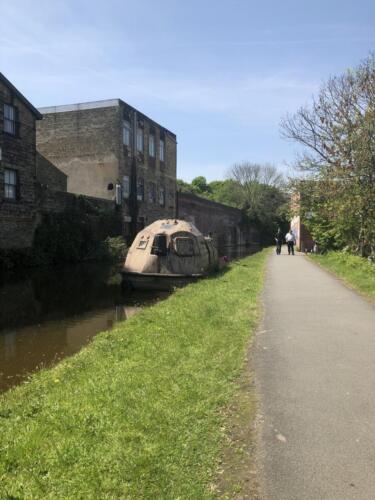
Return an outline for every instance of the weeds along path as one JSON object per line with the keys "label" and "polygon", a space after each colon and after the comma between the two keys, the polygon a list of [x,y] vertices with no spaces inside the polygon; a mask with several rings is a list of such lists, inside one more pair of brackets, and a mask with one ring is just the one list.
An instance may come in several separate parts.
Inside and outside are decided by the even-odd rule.
{"label": "weeds along path", "polygon": [[262,287],[263,273],[267,252],[261,252],[230,265],[223,273],[177,291],[169,299],[143,311],[111,331],[99,334],[89,346],[76,355],[63,361],[54,368],[37,373],[26,383],[4,394],[0,399],[0,498],[133,498],[209,498],[213,496],[217,465],[224,441],[226,417],[223,411],[234,396],[237,381],[242,371],[247,348],[258,319],[257,300]]}

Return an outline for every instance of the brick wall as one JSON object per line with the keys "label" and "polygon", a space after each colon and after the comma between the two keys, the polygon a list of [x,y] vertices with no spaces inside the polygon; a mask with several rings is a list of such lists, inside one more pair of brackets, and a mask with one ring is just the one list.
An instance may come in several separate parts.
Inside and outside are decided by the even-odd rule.
{"label": "brick wall", "polygon": [[241,210],[208,200],[189,193],[178,193],[178,217],[193,222],[202,233],[207,234],[211,234],[219,248],[242,245],[247,246],[255,245],[259,243],[259,235],[256,229],[244,223]]}

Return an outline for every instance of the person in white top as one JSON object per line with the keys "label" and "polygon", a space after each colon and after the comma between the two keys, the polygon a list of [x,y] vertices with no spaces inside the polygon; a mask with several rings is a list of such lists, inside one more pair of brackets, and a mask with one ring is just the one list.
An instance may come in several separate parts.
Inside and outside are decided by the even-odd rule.
{"label": "person in white top", "polygon": [[290,254],[294,255],[294,245],[296,241],[295,238],[295,237],[293,232],[291,228],[287,234],[286,233],[285,239],[287,243],[288,251],[289,256]]}

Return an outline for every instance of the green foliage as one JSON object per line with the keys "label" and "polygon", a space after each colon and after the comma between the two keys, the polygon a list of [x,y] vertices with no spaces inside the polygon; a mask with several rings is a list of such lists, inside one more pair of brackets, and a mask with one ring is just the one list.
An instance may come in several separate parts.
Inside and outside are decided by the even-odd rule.
{"label": "green foliage", "polygon": [[257,300],[262,286],[264,266],[267,252],[262,252],[231,265],[226,272],[179,290],[168,299],[120,324],[113,331],[99,334],[90,345],[78,354],[63,361],[54,368],[35,374],[28,383],[11,390],[0,397],[0,498],[125,498],[140,499],[163,498],[214,498],[210,486],[214,478],[217,461],[225,437],[225,419],[223,409],[232,398],[244,363],[247,345],[257,323],[258,313]]}
{"label": "green foliage", "polygon": [[[204,176],[200,176],[194,179],[191,184],[178,180],[178,185],[182,192],[189,192],[217,202],[243,210],[245,221],[258,229],[263,245],[272,244],[274,235],[279,227],[286,231],[288,226],[287,199],[281,185],[281,177],[277,170],[268,165],[242,164],[236,166],[241,168],[242,176],[234,176],[222,181],[213,181],[208,184]],[[257,175],[246,175],[255,171]]]}
{"label": "green foliage", "polygon": [[312,234],[328,248],[341,248],[349,246],[352,252],[362,255],[375,255],[375,59],[375,55],[370,55],[363,63],[353,70],[332,78],[324,85],[310,107],[301,108],[292,116],[287,116],[282,123],[283,136],[301,143],[306,149],[303,157],[299,162],[299,168],[308,172],[311,176],[310,180],[297,183],[296,189],[301,192],[301,215],[311,214],[307,224]]}
{"label": "green foliage", "polygon": [[359,256],[353,255],[343,251],[329,252],[323,255],[312,255],[312,258],[320,264],[333,272],[343,279],[348,284],[354,287],[363,293],[375,300],[375,265],[369,261]]}
{"label": "green foliage", "polygon": [[[35,234],[32,252],[33,265],[51,265],[81,262],[87,260],[108,260],[115,258],[116,252],[120,255],[123,251],[119,247],[119,240],[113,241],[109,238],[117,236],[121,229],[121,222],[120,215],[113,211],[100,210],[87,200],[83,198],[78,198],[78,202],[71,208],[61,213],[53,213],[45,215]],[[121,244],[124,244],[121,237]]]}

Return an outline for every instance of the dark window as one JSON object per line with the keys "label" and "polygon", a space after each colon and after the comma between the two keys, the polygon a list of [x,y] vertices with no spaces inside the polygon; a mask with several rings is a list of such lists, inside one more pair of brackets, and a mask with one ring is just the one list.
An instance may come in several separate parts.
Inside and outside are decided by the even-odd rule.
{"label": "dark window", "polygon": [[18,195],[19,188],[18,178],[18,174],[17,170],[5,169],[4,174],[4,186],[5,198],[9,200],[17,200],[19,196]]}
{"label": "dark window", "polygon": [[16,134],[16,108],[13,106],[8,104],[4,104],[4,131],[7,133],[14,135]]}
{"label": "dark window", "polygon": [[165,188],[162,186],[160,186],[159,189],[159,205],[164,207],[165,205]]}
{"label": "dark window", "polygon": [[138,126],[137,131],[137,151],[142,152],[143,152],[144,148],[144,133],[143,129]]}
{"label": "dark window", "polygon": [[156,187],[155,183],[150,183],[149,186],[149,202],[152,203],[156,203]]}
{"label": "dark window", "polygon": [[123,144],[126,146],[130,146],[131,130],[131,128],[130,121],[125,119],[123,121]]}
{"label": "dark window", "polygon": [[161,162],[164,162],[165,160],[165,144],[164,139],[161,138],[159,142],[159,158]]}
{"label": "dark window", "polygon": [[174,240],[174,249],[177,255],[182,256],[194,256],[195,254],[194,246],[194,242],[191,238],[187,237],[176,237]]}
{"label": "dark window", "polygon": [[167,238],[165,234],[156,234],[154,238],[152,247],[151,252],[151,254],[162,256],[166,256],[167,254]]}
{"label": "dark window", "polygon": [[130,180],[129,176],[123,176],[122,189],[122,195],[124,199],[128,199],[130,195]]}
{"label": "dark window", "polygon": [[149,138],[149,154],[151,157],[155,157],[155,135],[152,133],[150,133]]}
{"label": "dark window", "polygon": [[139,201],[143,201],[144,199],[144,179],[142,178],[138,178],[137,181],[137,200]]}

